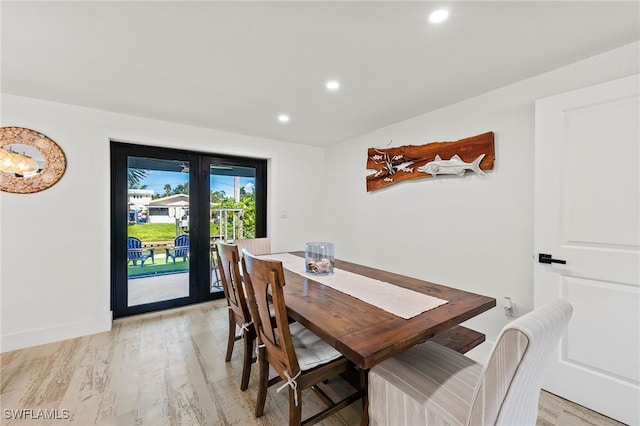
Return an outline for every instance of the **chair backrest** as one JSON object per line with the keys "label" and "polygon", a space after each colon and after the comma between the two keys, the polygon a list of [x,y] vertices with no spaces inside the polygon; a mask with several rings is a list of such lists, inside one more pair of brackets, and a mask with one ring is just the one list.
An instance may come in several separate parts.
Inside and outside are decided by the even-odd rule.
{"label": "chair backrest", "polygon": [[224,292],[229,306],[233,311],[236,318],[243,324],[251,321],[251,316],[243,287],[242,278],[240,271],[240,261],[238,248],[236,245],[219,242],[217,244],[219,270]]}
{"label": "chair backrest", "polygon": [[127,241],[128,247],[128,249],[137,249],[142,248],[142,244],[141,240],[135,237],[128,237]]}
{"label": "chair backrest", "polygon": [[174,251],[176,256],[185,256],[188,254],[189,250],[190,239],[188,235],[181,235],[176,237],[174,241]]}
{"label": "chair backrest", "polygon": [[268,238],[264,237],[264,238],[238,239],[233,242],[238,246],[238,249],[242,258],[242,250],[245,249],[251,254],[255,255],[259,255],[270,254],[271,250],[270,243]]}
{"label": "chair backrest", "polygon": [[[285,282],[283,267],[281,262],[262,259],[256,257],[244,249],[242,262],[244,271],[245,287],[248,294],[248,299],[252,316],[256,330],[259,345],[264,345],[268,362],[282,378],[285,371],[291,378],[299,373],[300,369],[292,341],[286,309],[283,289]],[[272,305],[275,327],[271,318],[272,313],[269,306]]]}
{"label": "chair backrest", "polygon": [[135,237],[128,237],[127,241],[128,251],[127,253],[128,259],[133,260],[142,259],[142,241]]}
{"label": "chair backrest", "polygon": [[479,383],[476,387],[467,425],[486,424],[523,425],[528,424],[535,425],[538,412],[538,405],[544,369],[566,328],[572,313],[572,306],[564,301],[558,300],[537,309],[509,323],[501,332],[482,372]]}

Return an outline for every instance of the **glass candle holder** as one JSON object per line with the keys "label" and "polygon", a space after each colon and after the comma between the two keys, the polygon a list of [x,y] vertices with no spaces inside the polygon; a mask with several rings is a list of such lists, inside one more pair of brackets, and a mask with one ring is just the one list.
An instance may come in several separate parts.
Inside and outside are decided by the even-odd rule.
{"label": "glass candle holder", "polygon": [[305,256],[306,272],[318,275],[328,275],[333,273],[335,261],[334,244],[327,242],[308,242],[305,246]]}

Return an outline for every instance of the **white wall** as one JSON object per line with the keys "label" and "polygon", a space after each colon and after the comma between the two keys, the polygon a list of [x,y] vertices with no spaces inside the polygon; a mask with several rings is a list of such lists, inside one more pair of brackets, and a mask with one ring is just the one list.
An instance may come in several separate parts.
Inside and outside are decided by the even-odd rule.
{"label": "white wall", "polygon": [[[110,139],[157,146],[190,149],[207,152],[241,155],[269,159],[268,232],[275,250],[303,249],[309,222],[321,223],[321,205],[300,177],[309,174],[320,176],[323,172],[323,150],[304,146],[151,120],[16,96],[3,95],[1,125],[26,127],[42,132],[58,143],[67,155],[68,169],[60,181],[53,187],[36,194],[20,194],[0,193],[0,241],[1,350],[5,351],[108,330],[111,324],[110,299]],[[280,210],[288,210],[288,219],[280,219]]]}
{"label": "white wall", "polygon": [[[336,244],[336,257],[495,297],[499,306],[466,323],[471,327],[487,334],[487,342],[469,355],[483,361],[498,332],[508,321],[502,310],[502,297],[511,296],[521,315],[533,307],[533,269],[534,103],[536,99],[632,74],[638,73],[638,42],[630,45],[400,123],[394,124],[330,147],[325,152],[326,185],[331,195],[327,201],[327,237]],[[465,177],[439,177],[403,182],[370,193],[366,193],[365,176],[373,172],[365,170],[368,147],[384,148],[392,140],[392,146],[419,145],[436,141],[452,141],[488,131],[495,132],[496,161],[493,169],[483,178],[468,172]]]}

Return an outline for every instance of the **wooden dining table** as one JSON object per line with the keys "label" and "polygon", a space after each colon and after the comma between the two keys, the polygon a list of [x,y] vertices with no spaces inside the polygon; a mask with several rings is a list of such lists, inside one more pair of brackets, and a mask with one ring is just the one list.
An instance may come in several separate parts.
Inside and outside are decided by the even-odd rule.
{"label": "wooden dining table", "polygon": [[[361,369],[368,370],[381,361],[394,356],[496,306],[496,299],[462,290],[346,261],[336,260],[335,267],[347,271],[446,300],[447,303],[407,319],[395,315],[387,311],[315,281],[309,274],[302,275],[284,268],[286,284],[284,290],[287,309],[289,316],[308,328],[330,344]],[[304,263],[304,252],[290,252],[299,257]]]}

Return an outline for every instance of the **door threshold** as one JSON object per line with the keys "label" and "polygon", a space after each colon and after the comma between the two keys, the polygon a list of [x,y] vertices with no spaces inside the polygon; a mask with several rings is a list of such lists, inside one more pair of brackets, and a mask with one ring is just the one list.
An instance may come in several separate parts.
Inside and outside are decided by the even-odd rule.
{"label": "door threshold", "polygon": [[177,313],[194,309],[199,309],[205,307],[219,305],[223,306],[226,305],[226,300],[224,298],[215,300],[203,302],[179,307],[133,315],[118,318],[113,320],[113,324],[123,323],[130,321],[136,321],[142,319],[148,319],[165,315],[169,315]]}

